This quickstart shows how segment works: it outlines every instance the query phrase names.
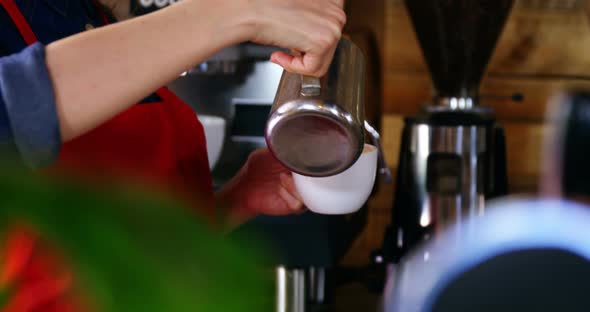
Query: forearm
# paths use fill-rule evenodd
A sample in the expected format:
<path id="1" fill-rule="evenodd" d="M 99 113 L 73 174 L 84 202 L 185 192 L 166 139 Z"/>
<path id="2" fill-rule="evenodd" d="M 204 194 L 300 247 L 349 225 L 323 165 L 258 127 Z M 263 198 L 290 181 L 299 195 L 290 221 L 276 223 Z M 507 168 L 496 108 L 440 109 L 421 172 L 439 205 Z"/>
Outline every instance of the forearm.
<path id="1" fill-rule="evenodd" d="M 131 20 L 74 36 L 49 44 L 46 49 L 46 62 L 55 91 L 57 111 L 62 139 L 66 141 L 94 128 L 135 103 L 161 86 L 173 80 L 182 72 L 204 60 L 222 48 L 246 40 L 248 36 L 249 16 L 244 13 L 243 0 L 186 0 L 158 12 Z"/>

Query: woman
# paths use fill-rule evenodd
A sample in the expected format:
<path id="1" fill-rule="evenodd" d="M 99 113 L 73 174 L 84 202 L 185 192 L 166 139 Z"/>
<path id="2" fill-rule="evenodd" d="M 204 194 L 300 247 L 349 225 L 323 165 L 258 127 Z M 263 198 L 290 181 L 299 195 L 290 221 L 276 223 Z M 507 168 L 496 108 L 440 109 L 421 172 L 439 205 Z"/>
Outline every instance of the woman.
<path id="1" fill-rule="evenodd" d="M 115 21 L 103 7 L 112 8 L 115 15 L 129 5 L 128 1 L 56 0 L 0 0 L 0 78 L 0 144 L 7 154 L 16 154 L 29 166 L 55 172 L 76 172 L 94 177 L 98 175 L 123 177 L 180 190 L 199 208 L 212 215 L 213 200 L 203 130 L 190 108 L 162 86 L 224 47 L 248 41 L 304 52 L 294 56 L 281 52 L 274 53 L 270 59 L 287 70 L 308 75 L 322 76 L 329 65 L 346 18 L 342 10 L 343 0 L 184 0 L 155 13 L 107 26 Z M 243 169 L 217 196 L 217 202 L 229 206 L 229 223 L 238 223 L 258 213 L 285 214 L 296 212 L 302 208 L 290 176 L 264 149 L 252 155 Z M 44 292 L 39 285 L 21 285 L 24 295 L 10 306 L 15 311 L 55 310 L 68 305 L 66 300 L 56 300 L 67 288 L 53 273 L 56 265 L 43 266 L 42 278 L 51 289 Z M 5 285 L 26 274 L 29 263 L 43 262 L 45 253 L 33 248 L 37 243 L 28 233 L 16 232 L 9 241 L 0 283 Z M 36 290 L 38 295 L 26 292 Z"/>

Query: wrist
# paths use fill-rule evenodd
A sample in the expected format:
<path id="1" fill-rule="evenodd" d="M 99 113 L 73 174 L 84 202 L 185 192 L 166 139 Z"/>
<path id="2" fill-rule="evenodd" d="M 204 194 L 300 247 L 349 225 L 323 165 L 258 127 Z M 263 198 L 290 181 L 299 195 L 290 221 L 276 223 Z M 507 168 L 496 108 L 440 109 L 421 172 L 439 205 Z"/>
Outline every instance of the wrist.
<path id="1" fill-rule="evenodd" d="M 252 40 L 256 34 L 257 21 L 258 21 L 256 9 L 253 0 L 227 0 L 235 5 L 235 15 L 229 17 L 228 20 L 231 24 L 233 19 L 233 25 L 229 26 L 234 28 L 239 36 L 239 43 Z"/>
<path id="2" fill-rule="evenodd" d="M 233 229 L 244 223 L 255 216 L 256 214 L 248 209 L 244 204 L 240 194 L 239 187 L 232 181 L 220 190 L 215 196 L 216 205 L 218 210 L 222 216 L 222 223 L 229 229 Z"/>
<path id="3" fill-rule="evenodd" d="M 194 0 L 188 0 L 177 3 L 162 11 L 177 12 L 171 14 L 176 21 L 171 23 L 180 22 L 185 34 L 188 36 L 195 34 L 207 34 L 189 42 L 195 43 L 195 47 L 202 51 L 202 42 L 207 42 L 207 47 L 216 51 L 248 40 L 253 32 L 253 20 L 249 4 L 249 0 L 214 0 L 210 1 Z"/>
<path id="4" fill-rule="evenodd" d="M 251 2 L 251 0 L 224 0 L 217 3 L 219 15 L 217 20 L 219 37 L 227 37 L 229 41 L 226 45 L 233 45 L 248 41 L 252 38 L 255 32 L 256 23 L 255 11 Z"/>
<path id="5" fill-rule="evenodd" d="M 216 202 L 221 212 L 227 215 L 232 214 L 251 215 L 255 214 L 248 206 L 246 202 L 246 194 L 243 192 L 248 192 L 244 186 L 243 183 L 247 174 L 247 166 L 245 166 L 239 170 L 234 177 L 223 186 L 215 195 Z"/>

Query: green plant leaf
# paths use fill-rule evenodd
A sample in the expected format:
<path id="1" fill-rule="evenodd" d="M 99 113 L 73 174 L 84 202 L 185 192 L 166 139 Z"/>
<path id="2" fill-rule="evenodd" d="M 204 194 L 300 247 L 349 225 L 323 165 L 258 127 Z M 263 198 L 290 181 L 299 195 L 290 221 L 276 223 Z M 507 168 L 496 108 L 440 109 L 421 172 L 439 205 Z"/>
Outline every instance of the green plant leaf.
<path id="1" fill-rule="evenodd" d="M 262 255 L 258 249 L 244 247 L 217 232 L 205 223 L 199 221 L 194 212 L 179 204 L 148 192 L 110 187 L 90 189 L 75 183 L 36 178 L 16 170 L 3 170 L 0 174 L 0 229 L 22 220 L 33 226 L 41 235 L 60 249 L 72 264 L 80 289 L 91 298 L 98 311 L 208 311 L 233 311 L 258 312 L 272 309 L 272 279 L 264 278 L 266 271 L 259 265 Z"/>

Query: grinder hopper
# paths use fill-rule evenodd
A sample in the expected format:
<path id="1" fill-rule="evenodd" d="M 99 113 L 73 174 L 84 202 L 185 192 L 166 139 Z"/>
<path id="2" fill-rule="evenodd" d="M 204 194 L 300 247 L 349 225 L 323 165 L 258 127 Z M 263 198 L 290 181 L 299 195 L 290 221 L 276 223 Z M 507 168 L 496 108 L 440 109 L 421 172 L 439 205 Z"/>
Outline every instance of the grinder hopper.
<path id="1" fill-rule="evenodd" d="M 417 37 L 430 72 L 435 89 L 437 102 L 446 98 L 466 98 L 477 99 L 478 90 L 483 75 L 513 4 L 513 0 L 406 0 L 405 3 L 412 21 Z"/>

